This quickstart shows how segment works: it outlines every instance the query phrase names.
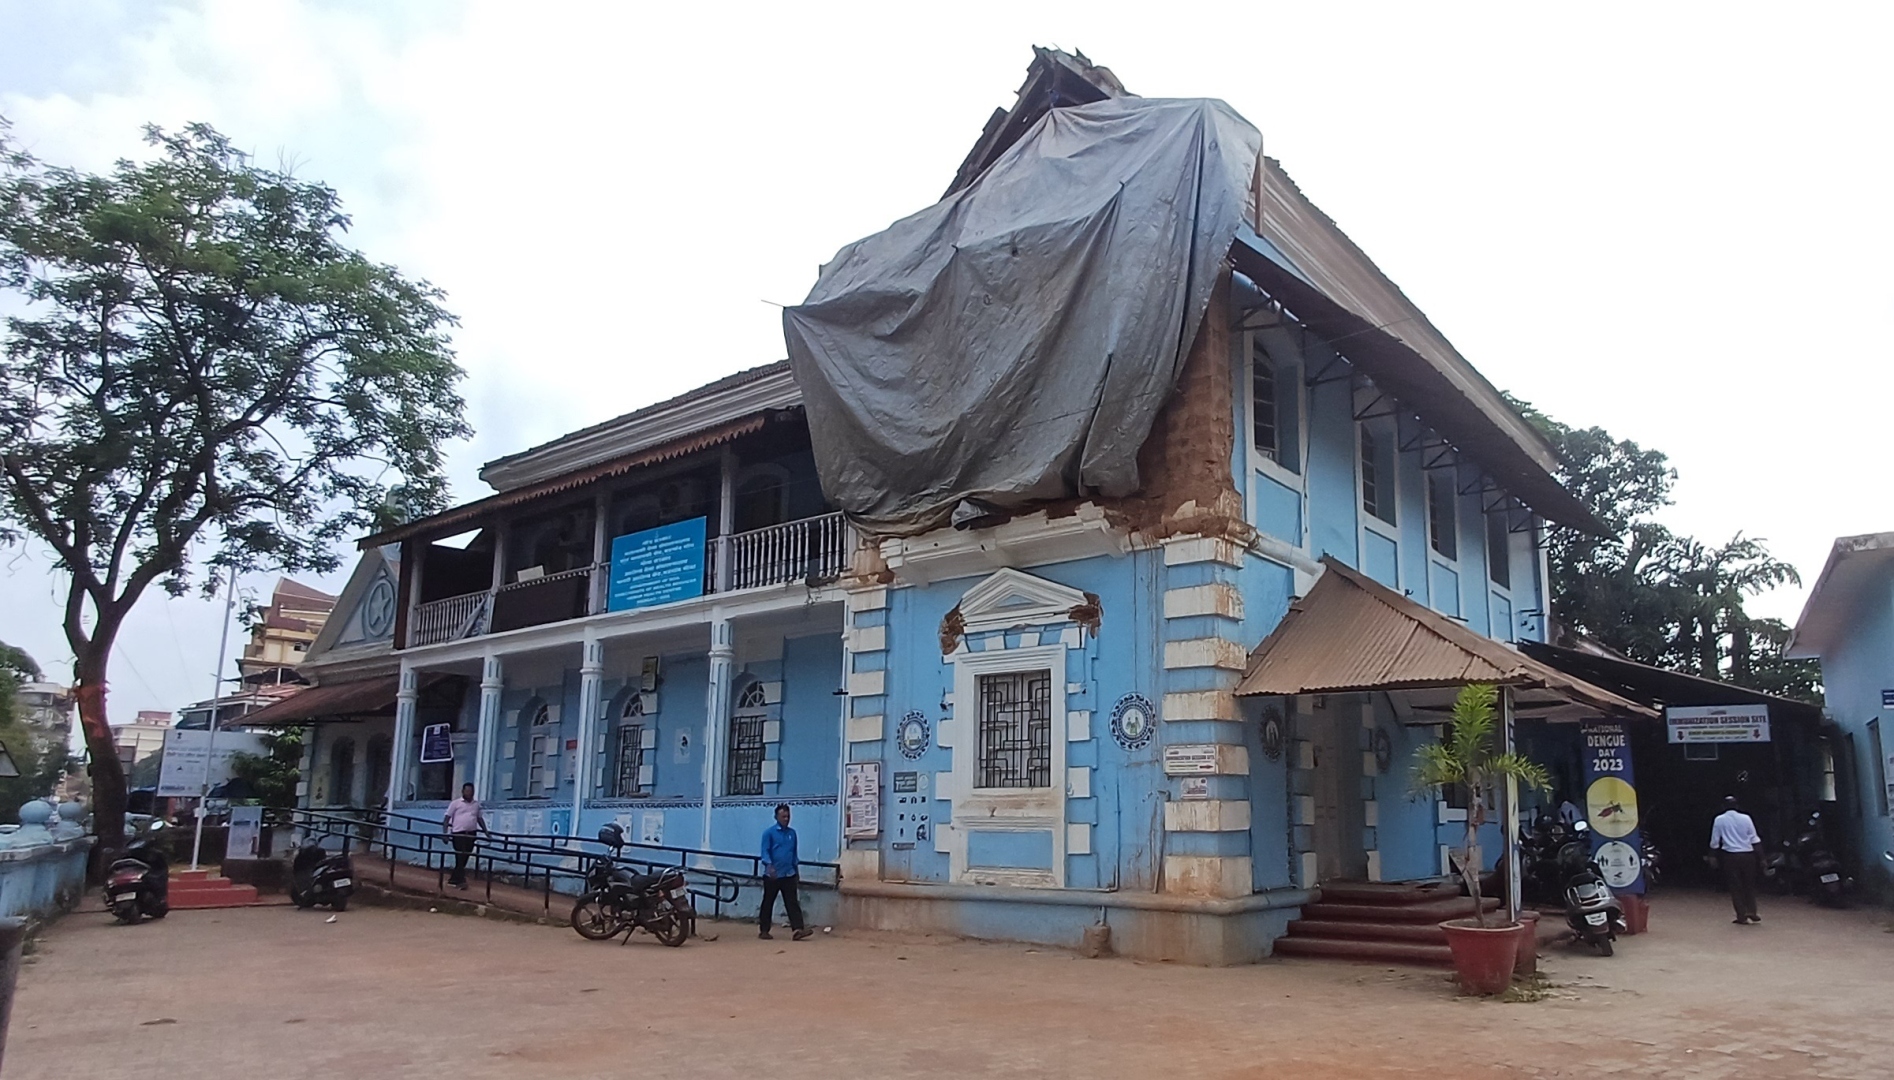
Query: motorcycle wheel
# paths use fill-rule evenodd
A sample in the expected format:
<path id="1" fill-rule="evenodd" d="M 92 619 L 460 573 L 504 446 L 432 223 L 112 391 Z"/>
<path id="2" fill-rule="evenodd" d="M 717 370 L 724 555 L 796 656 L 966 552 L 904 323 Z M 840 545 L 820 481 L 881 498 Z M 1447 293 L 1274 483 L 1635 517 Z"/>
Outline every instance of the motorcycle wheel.
<path id="1" fill-rule="evenodd" d="M 660 907 L 658 911 L 646 926 L 663 945 L 670 947 L 680 947 L 689 936 L 689 928 L 685 921 L 671 905 L 667 903 Z"/>
<path id="2" fill-rule="evenodd" d="M 1613 956 L 1614 950 L 1613 940 L 1608 936 L 1597 939 L 1595 943 L 1602 957 L 1609 957 Z"/>
<path id="3" fill-rule="evenodd" d="M 595 892 L 582 895 L 574 906 L 569 920 L 574 930 L 586 939 L 597 941 L 609 940 L 621 931 L 621 924 L 615 913 L 607 908 L 602 893 Z"/>
<path id="4" fill-rule="evenodd" d="M 308 893 L 296 888 L 291 888 L 290 897 L 297 908 L 306 910 L 314 907 L 314 902 Z"/>
<path id="5" fill-rule="evenodd" d="M 133 900 L 121 903 L 114 904 L 111 909 L 113 915 L 120 922 L 128 925 L 137 923 L 140 918 L 140 912 L 137 904 Z"/>
<path id="6" fill-rule="evenodd" d="M 334 912 L 342 912 L 346 910 L 349 900 L 349 893 L 345 892 L 337 892 L 332 899 L 330 905 Z"/>
<path id="7" fill-rule="evenodd" d="M 159 901 L 144 911 L 144 914 L 151 919 L 163 919 L 168 913 L 168 902 Z"/>

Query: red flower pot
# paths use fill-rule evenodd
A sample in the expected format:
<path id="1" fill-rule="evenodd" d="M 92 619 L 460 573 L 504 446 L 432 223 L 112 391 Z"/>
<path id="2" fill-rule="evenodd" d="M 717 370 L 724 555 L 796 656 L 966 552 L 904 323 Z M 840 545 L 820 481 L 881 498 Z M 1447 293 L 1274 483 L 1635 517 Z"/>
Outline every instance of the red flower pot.
<path id="1" fill-rule="evenodd" d="M 1459 982 L 1465 992 L 1482 995 L 1497 995 L 1509 988 L 1520 945 L 1520 928 L 1518 923 L 1480 927 L 1476 920 L 1469 918 L 1445 921 L 1438 924 L 1447 936 Z"/>
<path id="2" fill-rule="evenodd" d="M 1542 915 L 1536 911 L 1524 910 L 1519 913 L 1520 923 L 1518 945 L 1518 953 L 1513 972 L 1520 977 L 1530 977 L 1536 973 L 1538 924 Z"/>

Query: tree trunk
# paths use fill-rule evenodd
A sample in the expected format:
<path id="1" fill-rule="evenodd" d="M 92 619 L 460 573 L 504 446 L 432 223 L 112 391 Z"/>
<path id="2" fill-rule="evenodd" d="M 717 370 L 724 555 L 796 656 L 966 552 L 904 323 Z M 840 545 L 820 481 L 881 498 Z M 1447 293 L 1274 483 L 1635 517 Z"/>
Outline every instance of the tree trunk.
<path id="1" fill-rule="evenodd" d="M 107 718 L 106 705 L 106 662 L 112 643 L 111 636 L 100 635 L 76 646 L 75 687 L 82 729 L 90 760 L 88 771 L 92 780 L 93 818 L 99 853 L 93 865 L 109 865 L 109 855 L 122 847 L 127 791 L 125 774 Z"/>

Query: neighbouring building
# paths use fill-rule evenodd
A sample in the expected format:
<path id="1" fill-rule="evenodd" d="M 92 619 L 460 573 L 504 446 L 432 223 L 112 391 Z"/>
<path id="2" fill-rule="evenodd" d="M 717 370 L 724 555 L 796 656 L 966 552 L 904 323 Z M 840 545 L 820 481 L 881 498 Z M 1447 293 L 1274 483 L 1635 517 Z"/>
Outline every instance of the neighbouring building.
<path id="1" fill-rule="evenodd" d="M 1894 822 L 1889 809 L 1894 802 L 1894 612 L 1894 531 L 1837 538 L 1797 621 L 1785 652 L 1790 658 L 1820 660 L 1827 712 L 1841 734 L 1842 752 L 1836 756 L 1829 783 L 1837 790 L 1840 823 L 1859 858 L 1862 883 L 1888 901 L 1894 901 Z"/>
<path id="2" fill-rule="evenodd" d="M 249 637 L 238 663 L 245 684 L 258 685 L 302 682 L 296 671 L 336 605 L 337 598 L 284 577 L 275 585 L 269 605 L 257 609 Z"/>
<path id="3" fill-rule="evenodd" d="M 1583 721 L 1653 722 L 1658 711 L 1517 649 L 1547 637 L 1546 529 L 1603 527 L 1555 478 L 1554 450 L 1261 149 L 1257 132 L 1222 103 L 1136 98 L 1084 57 L 1040 49 L 1016 105 L 993 116 L 940 204 L 844 249 L 786 321 L 791 356 L 495 461 L 481 471 L 492 495 L 362 540 L 363 558 L 299 670 L 316 685 L 252 717 L 256 723 L 310 723 L 303 801 L 313 807 L 381 804 L 427 823 L 463 781 L 475 783 L 499 831 L 584 836 L 615 819 L 646 843 L 748 853 L 780 802 L 793 806 L 805 858 L 840 863 L 844 921 L 1069 945 L 1103 921 L 1120 953 L 1226 964 L 1265 956 L 1318 884 L 1439 876 L 1467 814 L 1450 796 L 1413 798 L 1406 774 L 1417 747 L 1440 737 L 1445 705 L 1466 681 L 1504 683 L 1525 738 L 1576 759 Z"/>
<path id="4" fill-rule="evenodd" d="M 164 711 L 140 710 L 132 722 L 113 726 L 114 743 L 122 766 L 129 772 L 132 767 L 163 748 L 164 734 L 173 725 L 173 714 Z"/>

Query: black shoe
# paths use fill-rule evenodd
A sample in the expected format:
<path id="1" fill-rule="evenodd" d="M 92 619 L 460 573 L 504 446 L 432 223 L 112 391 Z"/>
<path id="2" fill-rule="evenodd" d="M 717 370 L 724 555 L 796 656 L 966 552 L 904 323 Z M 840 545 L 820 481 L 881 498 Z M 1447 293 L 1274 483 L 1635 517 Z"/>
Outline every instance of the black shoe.
<path id="1" fill-rule="evenodd" d="M 1753 915 L 1748 916 L 1748 921 L 1752 923 L 1759 923 L 1762 921 L 1759 915 Z"/>
<path id="2" fill-rule="evenodd" d="M 766 940 L 773 940 L 773 937 L 769 930 L 761 930 L 758 935 L 759 939 Z"/>
<path id="3" fill-rule="evenodd" d="M 806 928 L 795 930 L 792 935 L 792 940 L 797 941 L 802 941 L 812 936 L 813 932 L 812 930 Z"/>
<path id="4" fill-rule="evenodd" d="M 1733 920 L 1733 924 L 1738 925 L 1745 925 L 1749 921 L 1747 917 L 1738 917 Z"/>

